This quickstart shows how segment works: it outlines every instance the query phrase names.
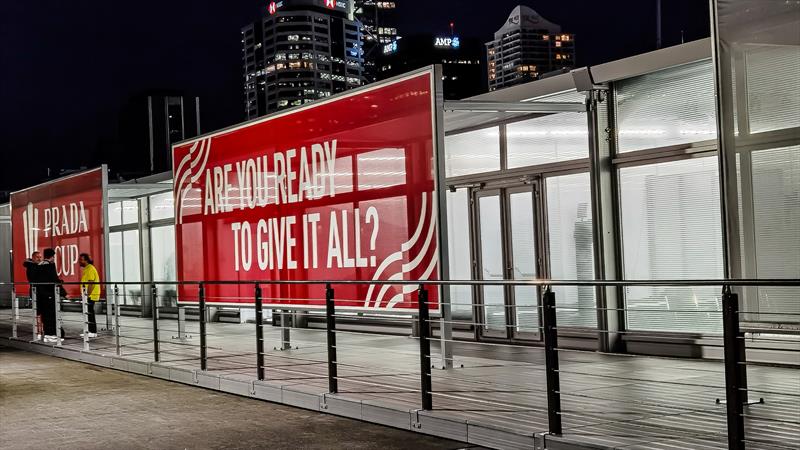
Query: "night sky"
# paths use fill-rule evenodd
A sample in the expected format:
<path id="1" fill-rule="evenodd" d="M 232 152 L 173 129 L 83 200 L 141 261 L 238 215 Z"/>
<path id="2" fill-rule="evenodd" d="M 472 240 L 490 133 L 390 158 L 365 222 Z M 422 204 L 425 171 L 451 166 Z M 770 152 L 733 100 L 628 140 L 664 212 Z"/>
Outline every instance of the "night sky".
<path id="1" fill-rule="evenodd" d="M 108 160 L 108 150 L 117 139 L 118 111 L 131 96 L 152 89 L 177 89 L 200 97 L 203 132 L 243 121 L 239 29 L 262 15 L 266 1 L 144 0 L 129 2 L 85 0 L 71 1 L 58 0 L 18 1 L 4 1 L 0 7 L 0 125 L 2 157 L 0 190 L 15 190 L 44 180 L 47 170 L 97 165 Z M 457 34 L 488 41 L 516 4 L 524 3 L 567 32 L 576 33 L 577 65 L 592 65 L 655 49 L 655 0 L 500 0 L 484 1 L 428 0 L 397 0 L 398 31 L 403 35 L 447 31 L 449 20 L 455 21 Z M 704 0 L 663 0 L 663 46 L 679 44 L 683 30 L 686 42 L 708 36 L 708 2 Z"/>

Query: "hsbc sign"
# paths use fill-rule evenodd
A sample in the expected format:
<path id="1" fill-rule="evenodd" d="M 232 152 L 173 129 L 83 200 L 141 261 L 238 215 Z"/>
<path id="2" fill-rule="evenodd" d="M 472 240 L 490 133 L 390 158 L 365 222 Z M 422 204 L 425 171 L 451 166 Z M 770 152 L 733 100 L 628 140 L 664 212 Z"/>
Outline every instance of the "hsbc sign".
<path id="1" fill-rule="evenodd" d="M 434 280 L 439 278 L 438 217 L 434 113 L 435 97 L 432 71 L 423 71 L 392 82 L 382 83 L 174 146 L 173 157 L 178 281 L 217 280 L 261 281 L 265 305 L 282 306 L 324 307 L 324 286 L 292 285 L 269 285 L 268 280 Z M 345 308 L 401 311 L 416 309 L 414 287 L 397 285 L 337 285 L 337 303 Z M 253 303 L 253 284 L 205 284 L 206 302 L 221 304 Z M 185 303 L 197 298 L 197 286 L 180 285 L 179 299 Z M 430 297 L 433 309 L 438 308 L 438 297 L 434 291 Z"/>
<path id="2" fill-rule="evenodd" d="M 99 272 L 103 273 L 104 247 L 103 169 L 97 169 L 84 173 L 67 177 L 17 192 L 11 194 L 12 222 L 12 243 L 14 266 L 13 270 L 15 282 L 27 282 L 22 262 L 35 251 L 42 251 L 46 248 L 53 248 L 56 253 L 56 264 L 58 275 L 65 281 L 80 281 L 78 258 L 80 253 L 90 253 Z M 79 286 L 67 286 L 68 294 L 76 296 L 80 295 Z"/>

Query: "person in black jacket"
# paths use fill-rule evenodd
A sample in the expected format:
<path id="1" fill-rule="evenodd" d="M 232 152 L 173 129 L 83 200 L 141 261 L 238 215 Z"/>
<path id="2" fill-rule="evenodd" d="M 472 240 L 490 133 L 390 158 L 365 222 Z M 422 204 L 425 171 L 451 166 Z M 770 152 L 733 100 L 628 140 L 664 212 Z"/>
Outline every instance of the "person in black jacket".
<path id="1" fill-rule="evenodd" d="M 29 298 L 32 298 L 32 283 L 34 280 L 36 268 L 42 261 L 42 254 L 38 251 L 34 251 L 29 258 L 22 263 L 26 270 L 26 277 L 28 282 Z M 39 312 L 37 312 L 37 340 L 41 340 L 42 329 L 41 316 Z"/>
<path id="2" fill-rule="evenodd" d="M 55 289 L 61 282 L 58 276 L 54 259 L 56 253 L 52 248 L 48 248 L 43 251 L 43 261 L 37 266 L 33 272 L 33 280 L 37 295 L 37 305 L 41 312 L 44 331 L 44 342 L 57 342 L 59 338 L 57 332 L 55 294 Z"/>

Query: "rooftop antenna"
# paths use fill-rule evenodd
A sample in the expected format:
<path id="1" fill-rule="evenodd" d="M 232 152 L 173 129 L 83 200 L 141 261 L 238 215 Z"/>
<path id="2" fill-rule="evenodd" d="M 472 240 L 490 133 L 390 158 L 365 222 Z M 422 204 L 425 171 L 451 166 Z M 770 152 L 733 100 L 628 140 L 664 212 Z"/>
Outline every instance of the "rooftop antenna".
<path id="1" fill-rule="evenodd" d="M 454 21 L 451 20 L 449 24 L 450 27 L 451 37 L 455 35 L 454 30 L 455 25 Z"/>

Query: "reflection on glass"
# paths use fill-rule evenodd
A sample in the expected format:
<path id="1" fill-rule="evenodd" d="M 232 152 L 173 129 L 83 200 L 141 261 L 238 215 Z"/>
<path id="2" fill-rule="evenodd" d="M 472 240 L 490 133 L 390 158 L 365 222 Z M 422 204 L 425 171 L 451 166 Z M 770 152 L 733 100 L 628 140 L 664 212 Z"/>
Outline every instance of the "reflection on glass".
<path id="1" fill-rule="evenodd" d="M 499 195 L 479 197 L 479 207 L 481 258 L 481 268 L 480 279 L 485 280 L 504 280 L 504 268 L 502 248 L 502 238 L 500 200 Z M 506 331 L 506 324 L 504 288 L 500 286 L 482 286 L 485 323 L 484 327 L 488 330 Z"/>
<path id="2" fill-rule="evenodd" d="M 122 202 L 111 202 L 108 206 L 108 216 L 109 226 L 116 226 L 122 224 Z"/>
<path id="3" fill-rule="evenodd" d="M 471 267 L 472 258 L 470 252 L 469 219 L 469 206 L 467 189 L 459 189 L 454 192 L 447 191 L 447 222 L 449 263 L 450 279 L 457 280 L 468 280 L 472 278 Z M 450 292 L 453 318 L 472 320 L 472 288 L 468 286 L 450 286 Z"/>
<path id="4" fill-rule="evenodd" d="M 716 139 L 716 120 L 712 61 L 704 60 L 651 73 L 619 82 L 616 94 L 617 100 L 618 134 L 619 150 L 624 152 Z"/>
<path id="5" fill-rule="evenodd" d="M 581 173 L 569 175 L 546 178 L 548 235 L 550 255 L 550 270 L 552 279 L 571 280 L 594 280 L 593 249 L 593 240 L 589 173 Z M 563 326 L 596 327 L 595 290 L 590 286 L 553 286 L 558 306 L 557 313 L 557 322 Z"/>
<path id="6" fill-rule="evenodd" d="M 584 158 L 588 158 L 588 129 L 586 113 L 562 113 L 544 116 L 508 124 L 506 129 L 507 143 L 507 154 L 508 168 L 515 168 Z"/>
<path id="7" fill-rule="evenodd" d="M 357 157 L 358 179 L 358 190 L 377 189 L 405 184 L 406 180 L 405 165 L 406 165 L 404 148 L 386 148 L 359 154 Z"/>
<path id="8" fill-rule="evenodd" d="M 122 224 L 127 224 L 138 223 L 139 219 L 138 214 L 138 201 L 134 200 L 127 200 L 122 202 Z"/>
<path id="9" fill-rule="evenodd" d="M 445 171 L 447 177 L 451 177 L 486 172 L 500 169 L 500 148 L 499 127 L 494 127 L 451 135 L 445 138 Z"/>
<path id="10" fill-rule="evenodd" d="M 122 247 L 124 274 L 124 282 L 141 282 L 140 255 L 139 230 L 129 230 L 122 233 Z M 142 285 L 126 285 L 124 290 L 126 299 L 126 304 L 141 305 Z"/>
<path id="11" fill-rule="evenodd" d="M 174 201 L 173 194 L 170 192 L 163 193 L 150 196 L 149 200 L 150 214 L 150 220 L 168 219 L 174 217 Z M 184 209 L 188 206 L 184 205 Z"/>
<path id="12" fill-rule="evenodd" d="M 536 278 L 536 261 L 532 191 L 514 193 L 509 194 L 509 214 L 511 230 L 511 248 L 513 259 L 513 272 L 512 279 L 519 280 L 532 280 Z M 538 309 L 537 288 L 533 286 L 514 286 L 514 298 L 517 332 L 538 332 Z"/>
<path id="13" fill-rule="evenodd" d="M 153 281 L 172 281 L 176 279 L 174 229 L 173 225 L 150 228 L 151 249 L 152 277 Z M 156 287 L 160 306 L 175 306 L 177 299 L 177 291 L 175 285 L 164 285 L 158 284 Z"/>
<path id="14" fill-rule="evenodd" d="M 716 279 L 722 277 L 722 259 L 719 200 L 719 190 L 716 156 L 620 169 L 621 208 L 624 260 L 624 274 L 626 279 Z M 721 314 L 714 311 L 721 311 L 719 287 L 638 287 L 627 287 L 625 296 L 629 329 L 638 329 L 683 332 L 721 332 Z"/>

